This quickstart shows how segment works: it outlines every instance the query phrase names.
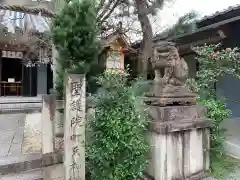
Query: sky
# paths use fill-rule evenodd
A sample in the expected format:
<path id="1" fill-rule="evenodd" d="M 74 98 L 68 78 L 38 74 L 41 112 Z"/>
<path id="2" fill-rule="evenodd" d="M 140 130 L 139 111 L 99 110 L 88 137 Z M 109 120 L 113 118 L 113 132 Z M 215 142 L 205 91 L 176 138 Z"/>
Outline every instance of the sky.
<path id="1" fill-rule="evenodd" d="M 174 2 L 170 3 L 167 4 L 164 9 L 159 12 L 157 17 L 154 18 L 158 27 L 154 29 L 164 28 L 163 29 L 174 24 L 177 21 L 178 17 L 179 17 L 191 11 L 192 10 L 194 10 L 200 14 L 200 16 L 210 15 L 216 12 L 217 11 L 221 11 L 228 8 L 230 6 L 235 6 L 238 4 L 240 4 L 240 0 L 175 0 Z"/>

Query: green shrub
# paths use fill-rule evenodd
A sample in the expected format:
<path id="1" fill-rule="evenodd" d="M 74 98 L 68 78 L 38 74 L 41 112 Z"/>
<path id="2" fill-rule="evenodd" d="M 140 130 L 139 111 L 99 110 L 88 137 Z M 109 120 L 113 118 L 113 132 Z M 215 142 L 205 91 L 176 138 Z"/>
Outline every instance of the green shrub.
<path id="1" fill-rule="evenodd" d="M 126 86 L 127 76 L 125 73 L 120 73 L 106 72 L 97 80 L 102 87 L 95 96 L 94 100 L 96 107 L 89 121 L 89 129 L 91 129 L 91 135 L 90 137 L 91 141 L 88 140 L 86 150 L 87 172 L 87 179 L 92 180 L 136 180 L 142 176 L 143 172 L 147 165 L 148 145 L 146 138 L 147 122 L 147 118 L 142 99 L 143 91 L 144 91 L 138 80 L 133 86 Z"/>
<path id="2" fill-rule="evenodd" d="M 200 65 L 199 70 L 196 75 L 195 79 L 188 79 L 190 90 L 198 94 L 198 102 L 203 105 L 207 108 L 207 117 L 212 121 L 212 125 L 210 133 L 210 167 L 211 171 L 215 176 L 220 177 L 224 176 L 226 172 L 233 168 L 232 163 L 229 158 L 227 158 L 224 146 L 224 142 L 226 137 L 225 130 L 222 126 L 222 122 L 230 117 L 231 110 L 227 109 L 225 102 L 221 99 L 218 98 L 215 87 L 218 81 L 223 77 L 227 75 L 231 75 L 237 78 L 240 78 L 239 68 L 240 62 L 239 53 L 237 48 L 232 49 L 230 48 L 219 50 L 221 45 L 203 45 L 205 46 L 194 48 L 194 49 L 197 54 L 196 58 Z"/>
<path id="3" fill-rule="evenodd" d="M 226 153 L 224 147 L 224 142 L 226 138 L 226 137 L 225 133 L 226 129 L 222 127 L 222 122 L 227 119 L 228 119 L 231 113 L 231 110 L 227 109 L 225 103 L 216 99 L 208 99 L 206 100 L 199 100 L 199 103 L 203 105 L 207 108 L 207 117 L 211 120 L 212 124 L 210 132 L 210 140 L 211 146 L 210 151 L 210 155 L 211 163 L 210 161 L 211 172 L 218 178 L 223 176 L 228 172 L 226 171 L 231 171 L 232 168 L 231 163 L 227 157 L 226 159 Z"/>

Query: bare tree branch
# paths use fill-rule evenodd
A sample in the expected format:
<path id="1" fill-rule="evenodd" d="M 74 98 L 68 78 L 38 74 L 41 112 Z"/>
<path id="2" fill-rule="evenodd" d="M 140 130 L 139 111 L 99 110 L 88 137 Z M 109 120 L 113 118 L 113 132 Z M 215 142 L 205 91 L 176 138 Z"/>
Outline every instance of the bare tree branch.
<path id="1" fill-rule="evenodd" d="M 109 19 L 109 17 L 113 12 L 118 5 L 121 4 L 121 0 L 119 0 L 115 1 L 115 2 L 108 12 L 109 13 L 105 14 L 105 16 L 100 20 L 102 21 L 106 20 L 108 17 Z"/>
<path id="2" fill-rule="evenodd" d="M 119 1 L 117 0 L 109 0 L 107 4 L 102 8 L 102 12 L 98 15 L 97 20 L 100 21 L 101 21 L 102 17 L 108 12 L 112 4 L 116 1 Z"/>

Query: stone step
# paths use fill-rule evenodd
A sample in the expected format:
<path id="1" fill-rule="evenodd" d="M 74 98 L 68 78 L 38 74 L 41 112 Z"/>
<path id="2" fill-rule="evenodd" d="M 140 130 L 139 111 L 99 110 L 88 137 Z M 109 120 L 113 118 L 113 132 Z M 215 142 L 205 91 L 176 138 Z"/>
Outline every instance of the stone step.
<path id="1" fill-rule="evenodd" d="M 5 175 L 0 176 L 0 180 L 44 180 L 64 180 L 64 167 L 62 163 L 60 164 L 56 164 L 51 166 L 43 167 L 45 168 L 40 168 L 28 171 L 25 171 L 17 173 L 12 173 Z"/>
<path id="2" fill-rule="evenodd" d="M 64 172 L 65 174 L 64 165 L 62 164 L 55 164 L 57 165 L 48 166 L 42 169 L 43 173 L 44 180 L 64 180 Z"/>
<path id="3" fill-rule="evenodd" d="M 25 171 L 17 173 L 13 173 L 5 175 L 0 176 L 0 180 L 43 180 L 43 174 L 41 169 L 36 169 L 29 171 Z"/>
<path id="4" fill-rule="evenodd" d="M 15 156 L 4 157 L 0 159 L 0 174 L 4 174 L 15 173 L 22 171 L 25 171 L 33 169 L 41 168 L 42 160 L 42 156 L 39 154 L 29 154 L 25 155 Z"/>
<path id="5" fill-rule="evenodd" d="M 41 109 L 42 105 L 42 103 L 13 103 L 1 104 L 0 102 L 0 112 L 3 113 L 12 112 L 10 113 L 15 112 L 24 112 L 28 113 L 37 111 L 38 113 Z"/>
<path id="6" fill-rule="evenodd" d="M 60 163 L 64 162 L 63 161 L 63 152 L 58 152 L 54 153 L 51 153 L 42 155 L 38 153 L 26 154 L 27 155 L 14 156 L 4 157 L 0 158 L 0 175 L 14 173 L 36 169 Z"/>

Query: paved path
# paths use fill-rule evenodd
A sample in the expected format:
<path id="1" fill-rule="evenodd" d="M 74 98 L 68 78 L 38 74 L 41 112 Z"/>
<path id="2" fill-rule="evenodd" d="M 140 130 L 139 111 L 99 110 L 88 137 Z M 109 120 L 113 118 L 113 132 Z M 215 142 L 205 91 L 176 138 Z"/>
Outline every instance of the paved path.
<path id="1" fill-rule="evenodd" d="M 240 118 L 233 118 L 235 119 L 231 119 L 224 121 L 223 126 L 225 128 L 228 130 L 226 134 L 227 136 L 226 144 L 225 144 L 227 152 L 235 156 L 240 158 L 240 130 L 239 132 L 240 126 Z"/>
<path id="2" fill-rule="evenodd" d="M 20 155 L 21 153 L 21 149 L 23 137 L 24 128 L 25 114 L 0 114 L 0 157 L 11 156 Z"/>

